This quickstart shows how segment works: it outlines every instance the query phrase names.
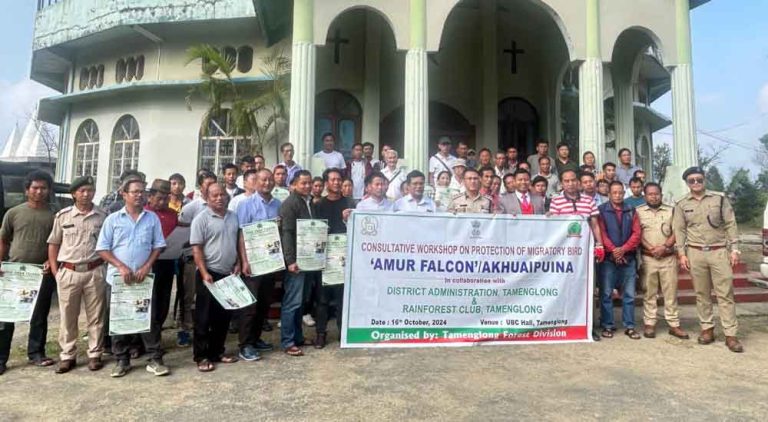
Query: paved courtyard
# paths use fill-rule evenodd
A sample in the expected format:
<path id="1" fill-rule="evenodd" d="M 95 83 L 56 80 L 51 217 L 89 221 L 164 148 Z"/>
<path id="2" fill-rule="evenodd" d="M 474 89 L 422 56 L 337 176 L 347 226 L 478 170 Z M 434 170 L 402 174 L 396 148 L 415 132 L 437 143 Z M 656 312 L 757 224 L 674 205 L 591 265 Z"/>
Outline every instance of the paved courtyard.
<path id="1" fill-rule="evenodd" d="M 83 365 L 70 374 L 56 375 L 53 370 L 30 367 L 23 362 L 26 326 L 20 325 L 9 372 L 0 377 L 3 401 L 0 407 L 0 421 L 33 420 L 264 420 L 541 420 L 767 420 L 768 411 L 768 365 L 765 358 L 768 347 L 768 304 L 739 304 L 740 322 L 746 353 L 739 355 L 727 351 L 720 331 L 716 344 L 704 346 L 670 337 L 660 327 L 657 339 L 633 341 L 622 335 L 596 344 L 509 346 L 419 349 L 339 350 L 335 331 L 331 336 L 334 343 L 321 352 L 308 347 L 304 358 L 291 358 L 277 352 L 267 353 L 261 362 L 221 365 L 212 374 L 198 374 L 191 360 L 191 350 L 174 346 L 174 330 L 165 331 L 166 361 L 174 371 L 170 377 L 154 378 L 136 360 L 133 371 L 124 379 L 110 379 L 111 357 L 104 370 L 92 374 Z M 683 327 L 692 332 L 697 329 L 692 306 L 682 310 Z M 274 330 L 267 339 L 276 343 L 278 334 Z M 230 347 L 235 347 L 235 335 L 230 335 Z M 54 322 L 50 340 L 58 332 Z"/>

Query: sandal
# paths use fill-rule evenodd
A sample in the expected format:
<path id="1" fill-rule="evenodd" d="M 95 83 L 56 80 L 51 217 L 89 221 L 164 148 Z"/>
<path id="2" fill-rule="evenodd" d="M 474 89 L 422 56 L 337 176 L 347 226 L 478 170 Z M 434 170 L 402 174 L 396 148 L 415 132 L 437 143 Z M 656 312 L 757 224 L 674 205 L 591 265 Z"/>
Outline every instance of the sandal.
<path id="1" fill-rule="evenodd" d="M 286 349 L 285 352 L 287 355 L 295 357 L 303 356 L 304 354 L 302 350 L 298 347 L 294 345 Z"/>
<path id="2" fill-rule="evenodd" d="M 52 365 L 55 363 L 54 360 L 48 357 L 38 357 L 36 358 L 30 359 L 28 362 L 29 364 L 34 365 L 38 367 L 47 367 Z"/>
<path id="3" fill-rule="evenodd" d="M 230 355 L 222 355 L 219 360 L 221 363 L 228 364 L 234 363 L 238 361 L 239 360 L 237 357 Z"/>
<path id="4" fill-rule="evenodd" d="M 607 328 L 602 330 L 601 336 L 605 338 L 613 338 L 614 336 L 613 331 Z"/>
<path id="5" fill-rule="evenodd" d="M 210 372 L 214 370 L 215 366 L 207 359 L 203 359 L 197 363 L 197 368 L 199 372 Z"/>
<path id="6" fill-rule="evenodd" d="M 641 339 L 641 335 L 636 331 L 635 330 L 630 328 L 631 329 L 626 329 L 624 333 L 630 338 L 634 340 L 638 340 Z"/>

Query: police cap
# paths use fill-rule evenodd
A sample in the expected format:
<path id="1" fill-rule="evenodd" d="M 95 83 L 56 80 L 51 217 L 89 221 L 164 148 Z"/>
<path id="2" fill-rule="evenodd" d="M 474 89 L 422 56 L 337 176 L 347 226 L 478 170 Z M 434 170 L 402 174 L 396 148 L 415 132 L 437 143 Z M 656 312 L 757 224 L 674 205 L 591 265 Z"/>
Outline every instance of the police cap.
<path id="1" fill-rule="evenodd" d="M 693 174 L 698 174 L 705 175 L 705 172 L 701 167 L 697 166 L 693 166 L 684 171 L 684 172 L 682 176 L 683 180 L 687 180 L 688 176 L 689 176 Z"/>
<path id="2" fill-rule="evenodd" d="M 89 185 L 94 186 L 95 182 L 92 176 L 80 176 L 73 180 L 73 181 L 70 185 L 70 193 L 74 193 L 80 188 L 84 186 Z"/>

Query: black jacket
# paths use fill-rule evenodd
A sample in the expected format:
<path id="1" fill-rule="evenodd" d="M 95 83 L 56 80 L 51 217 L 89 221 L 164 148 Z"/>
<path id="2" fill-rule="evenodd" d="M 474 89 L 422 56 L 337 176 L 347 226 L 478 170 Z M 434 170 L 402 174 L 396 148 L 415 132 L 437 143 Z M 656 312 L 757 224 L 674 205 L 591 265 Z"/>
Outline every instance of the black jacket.
<path id="1" fill-rule="evenodd" d="M 281 223 L 281 238 L 286 266 L 296 263 L 296 249 L 297 219 L 310 219 L 314 217 L 316 212 L 311 200 L 308 209 L 306 201 L 296 193 L 292 192 L 281 205 L 279 212 Z"/>

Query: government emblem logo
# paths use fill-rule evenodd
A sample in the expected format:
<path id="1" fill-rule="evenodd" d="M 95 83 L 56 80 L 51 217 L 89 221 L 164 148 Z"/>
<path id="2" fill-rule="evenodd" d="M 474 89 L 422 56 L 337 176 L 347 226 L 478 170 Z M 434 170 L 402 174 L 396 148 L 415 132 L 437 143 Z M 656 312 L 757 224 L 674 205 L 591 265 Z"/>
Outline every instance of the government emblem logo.
<path id="1" fill-rule="evenodd" d="M 471 238 L 475 239 L 481 237 L 481 222 L 477 220 L 474 220 L 470 223 L 472 227 L 471 236 Z"/>
<path id="2" fill-rule="evenodd" d="M 367 216 L 362 219 L 361 224 L 361 234 L 365 236 L 377 236 L 378 232 L 378 218 L 371 216 Z"/>

